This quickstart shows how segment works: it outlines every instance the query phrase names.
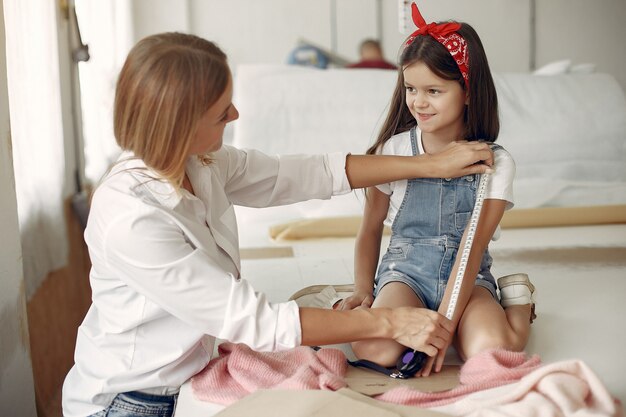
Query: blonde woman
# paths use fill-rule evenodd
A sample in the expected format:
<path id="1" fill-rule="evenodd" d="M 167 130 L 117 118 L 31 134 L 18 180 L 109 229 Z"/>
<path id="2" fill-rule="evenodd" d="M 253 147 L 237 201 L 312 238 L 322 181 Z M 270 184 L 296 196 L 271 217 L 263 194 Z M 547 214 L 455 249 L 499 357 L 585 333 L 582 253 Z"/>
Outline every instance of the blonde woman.
<path id="1" fill-rule="evenodd" d="M 243 151 L 222 144 L 223 127 L 240 116 L 232 101 L 232 79 L 225 54 L 213 43 L 191 35 L 167 32 L 142 39 L 130 52 L 117 82 L 114 115 L 115 138 L 124 153 L 95 191 L 85 235 L 92 264 L 90 279 L 94 301 L 78 331 L 74 366 L 67 375 L 63 390 L 63 411 L 65 416 L 108 416 L 173 415 L 179 386 L 209 363 L 202 339 L 212 345 L 216 337 L 264 351 L 287 349 L 300 345 L 318 345 L 385 337 L 434 355 L 450 337 L 451 325 L 442 315 L 426 309 L 410 308 L 340 311 L 300 308 L 293 302 L 271 303 L 240 276 L 240 262 L 234 204 L 261 207 L 291 203 L 314 198 L 326 198 L 362 187 L 413 177 L 452 177 L 486 171 L 493 162 L 492 153 L 485 144 L 458 142 L 438 154 L 413 157 L 395 157 L 335 154 L 273 157 L 251 150 Z"/>

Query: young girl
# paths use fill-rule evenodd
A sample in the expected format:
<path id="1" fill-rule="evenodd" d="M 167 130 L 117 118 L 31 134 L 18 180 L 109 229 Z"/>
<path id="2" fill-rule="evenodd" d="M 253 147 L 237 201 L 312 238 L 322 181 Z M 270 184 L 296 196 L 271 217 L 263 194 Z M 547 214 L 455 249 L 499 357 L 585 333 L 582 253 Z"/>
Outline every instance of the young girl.
<path id="1" fill-rule="evenodd" d="M 447 285 L 449 278 L 454 281 L 459 265 L 458 248 L 462 246 L 466 235 L 464 231 L 474 205 L 479 176 L 470 175 L 461 178 L 421 179 L 401 180 L 368 189 L 363 222 L 357 237 L 355 252 L 355 293 L 341 303 L 340 308 L 418 306 L 446 313 L 453 285 Z M 451 142 L 461 140 L 495 142 L 499 129 L 496 91 L 481 41 L 472 27 L 464 23 L 426 23 L 413 3 L 413 19 L 418 29 L 408 39 L 401 54 L 398 80 L 387 117 L 376 142 L 366 153 L 389 155 L 422 155 L 438 152 Z M 501 146 L 493 145 L 495 152 L 495 172 L 490 175 L 485 199 L 452 321 L 455 329 L 457 351 L 465 359 L 487 348 L 501 347 L 521 351 L 527 343 L 533 313 L 531 295 L 534 289 L 525 273 L 499 278 L 501 299 L 499 303 L 494 278 L 490 271 L 492 260 L 487 250 L 488 243 L 496 231 L 505 210 L 513 206 L 512 184 L 515 171 L 514 160 Z M 386 366 L 394 365 L 405 347 L 389 339 L 353 342 L 355 356 Z M 447 348 L 452 341 L 447 339 L 445 348 L 429 359 L 420 374 L 425 375 L 441 369 Z M 376 272 L 384 223 L 391 226 L 392 234 L 390 244 Z"/>

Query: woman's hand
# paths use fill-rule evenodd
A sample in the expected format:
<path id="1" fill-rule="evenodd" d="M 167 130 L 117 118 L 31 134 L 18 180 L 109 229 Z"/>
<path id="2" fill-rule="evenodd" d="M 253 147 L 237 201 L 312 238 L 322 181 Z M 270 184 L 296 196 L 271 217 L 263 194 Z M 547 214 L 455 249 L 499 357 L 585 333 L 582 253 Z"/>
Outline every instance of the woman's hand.
<path id="1" fill-rule="evenodd" d="M 359 307 L 369 308 L 372 304 L 374 299 L 371 291 L 359 291 L 357 290 L 350 296 L 340 301 L 338 309 L 343 310 L 350 310 Z"/>
<path id="2" fill-rule="evenodd" d="M 425 363 L 422 368 L 415 376 L 429 376 L 433 372 L 440 372 L 443 366 L 446 353 L 451 341 L 449 341 L 444 348 L 440 349 L 439 350 L 436 356 L 430 356 Z"/>
<path id="3" fill-rule="evenodd" d="M 437 312 L 423 308 L 410 307 L 386 308 L 356 308 L 352 310 L 339 310 L 299 307 L 302 339 L 301 345 L 318 346 L 373 339 L 392 339 L 403 345 L 425 353 L 429 356 L 434 356 L 452 340 L 453 324 L 446 318 Z"/>
<path id="4" fill-rule="evenodd" d="M 490 171 L 494 161 L 493 152 L 487 143 L 475 141 L 456 141 L 448 144 L 442 151 L 429 155 L 437 170 L 440 171 L 438 177 L 443 178 L 454 178 L 466 175 L 475 174 L 481 174 Z"/>
<path id="5" fill-rule="evenodd" d="M 423 308 L 407 307 L 399 307 L 392 310 L 391 322 L 392 328 L 392 338 L 403 345 L 422 352 L 433 358 L 451 342 L 454 329 L 452 322 L 442 315 L 437 312 Z"/>

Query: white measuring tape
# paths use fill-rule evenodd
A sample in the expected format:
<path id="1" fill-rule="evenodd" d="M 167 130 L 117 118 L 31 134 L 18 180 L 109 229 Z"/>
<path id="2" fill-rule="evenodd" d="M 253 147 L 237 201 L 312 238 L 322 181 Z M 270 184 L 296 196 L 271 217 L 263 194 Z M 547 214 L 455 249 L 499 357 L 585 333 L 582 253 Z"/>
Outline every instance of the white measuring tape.
<path id="1" fill-rule="evenodd" d="M 466 227 L 467 231 L 466 239 L 462 249 L 459 249 L 461 256 L 451 296 L 446 313 L 446 318 L 452 320 L 463 280 L 474 237 L 476 231 L 482 208 L 485 196 L 487 183 L 490 175 L 486 173 L 481 175 L 477 191 L 476 199 L 469 223 Z"/>

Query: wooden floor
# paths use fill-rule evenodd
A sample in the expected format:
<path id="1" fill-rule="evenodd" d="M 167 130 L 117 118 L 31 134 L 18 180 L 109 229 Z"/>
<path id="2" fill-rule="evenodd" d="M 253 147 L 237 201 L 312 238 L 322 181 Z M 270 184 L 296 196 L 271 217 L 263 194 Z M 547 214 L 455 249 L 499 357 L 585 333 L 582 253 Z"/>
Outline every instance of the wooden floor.
<path id="1" fill-rule="evenodd" d="M 65 211 L 70 247 L 70 258 L 67 266 L 50 274 L 27 303 L 31 352 L 38 417 L 61 417 L 61 388 L 65 376 L 73 364 L 73 356 L 77 329 L 90 305 L 91 293 L 88 277 L 90 264 L 81 226 L 73 214 L 68 201 Z"/>

